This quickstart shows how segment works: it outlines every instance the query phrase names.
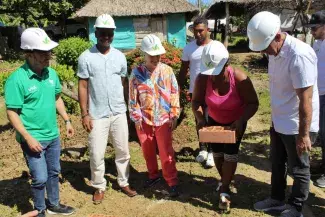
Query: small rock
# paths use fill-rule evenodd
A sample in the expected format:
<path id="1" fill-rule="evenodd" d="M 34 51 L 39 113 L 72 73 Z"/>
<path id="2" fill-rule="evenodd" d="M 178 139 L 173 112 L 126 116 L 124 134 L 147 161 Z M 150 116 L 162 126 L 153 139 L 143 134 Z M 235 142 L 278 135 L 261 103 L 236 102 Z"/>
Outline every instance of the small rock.
<path id="1" fill-rule="evenodd" d="M 81 153 L 79 151 L 71 150 L 67 150 L 67 155 L 72 158 L 75 159 L 77 159 L 81 157 Z"/>

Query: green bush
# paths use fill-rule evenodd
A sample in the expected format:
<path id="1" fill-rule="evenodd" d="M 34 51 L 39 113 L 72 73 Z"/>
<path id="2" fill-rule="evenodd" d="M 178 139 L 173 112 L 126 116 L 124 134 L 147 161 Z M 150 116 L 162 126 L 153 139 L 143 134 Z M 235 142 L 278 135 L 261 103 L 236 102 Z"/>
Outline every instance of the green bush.
<path id="1" fill-rule="evenodd" d="M 76 84 L 78 80 L 77 76 L 76 76 L 75 72 L 71 66 L 57 64 L 51 67 L 56 71 L 61 82 L 68 82 L 66 83 L 72 82 Z"/>
<path id="2" fill-rule="evenodd" d="M 58 64 L 72 66 L 75 71 L 77 68 L 78 62 L 78 58 L 83 52 L 91 47 L 91 43 L 90 42 L 78 37 L 72 37 L 65 39 L 61 40 L 58 47 L 54 49 L 54 53 L 56 57 L 56 60 Z"/>
<path id="3" fill-rule="evenodd" d="M 7 49 L 5 53 L 2 56 L 4 60 L 12 62 L 13 61 L 20 61 L 24 60 L 24 53 L 20 51 L 17 51 L 13 49 Z"/>
<path id="4" fill-rule="evenodd" d="M 77 88 L 76 88 L 78 84 L 78 79 L 75 73 L 75 72 L 71 66 L 63 65 L 59 65 L 59 64 L 52 67 L 57 73 L 60 80 L 62 86 L 73 92 L 75 92 Z M 67 112 L 71 114 L 76 114 L 76 115 L 80 114 L 80 108 L 78 102 L 62 94 L 61 94 L 63 101 L 64 101 Z"/>
<path id="5" fill-rule="evenodd" d="M 9 77 L 12 72 L 2 72 L 4 73 L 0 73 L 0 96 L 4 96 L 4 89 L 7 78 Z"/>

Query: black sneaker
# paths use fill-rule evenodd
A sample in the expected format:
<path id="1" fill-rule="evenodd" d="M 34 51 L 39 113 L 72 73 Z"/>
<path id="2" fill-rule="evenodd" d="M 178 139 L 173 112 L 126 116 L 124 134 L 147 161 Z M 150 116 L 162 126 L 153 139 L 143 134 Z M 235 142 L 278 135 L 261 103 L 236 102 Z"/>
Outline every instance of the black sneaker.
<path id="1" fill-rule="evenodd" d="M 46 217 L 46 214 L 44 209 L 43 211 L 39 211 L 36 217 Z"/>
<path id="2" fill-rule="evenodd" d="M 153 179 L 149 179 L 145 182 L 144 187 L 145 188 L 149 188 L 153 186 L 159 182 L 161 181 L 161 177 L 160 177 Z"/>
<path id="3" fill-rule="evenodd" d="M 169 197 L 174 198 L 179 196 L 180 194 L 180 190 L 178 185 L 174 185 L 176 186 L 171 186 L 170 189 L 169 193 Z"/>
<path id="4" fill-rule="evenodd" d="M 321 188 L 325 188 L 325 175 L 322 175 L 321 177 L 314 182 L 314 185 Z"/>
<path id="5" fill-rule="evenodd" d="M 64 206 L 66 205 L 59 204 L 59 205 L 51 207 L 49 207 L 47 208 L 47 212 L 50 214 L 55 214 L 66 215 L 70 215 L 74 213 L 75 211 L 75 209 L 69 206 Z"/>

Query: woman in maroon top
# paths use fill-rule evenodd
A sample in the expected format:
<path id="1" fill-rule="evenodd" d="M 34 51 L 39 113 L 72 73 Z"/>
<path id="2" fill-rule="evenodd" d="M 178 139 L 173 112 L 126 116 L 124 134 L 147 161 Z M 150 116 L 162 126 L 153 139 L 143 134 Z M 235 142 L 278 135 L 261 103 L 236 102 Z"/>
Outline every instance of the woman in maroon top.
<path id="1" fill-rule="evenodd" d="M 256 92 L 250 79 L 241 70 L 232 67 L 228 65 L 229 53 L 222 43 L 214 41 L 204 48 L 202 56 L 201 69 L 201 73 L 197 78 L 195 84 L 192 101 L 192 108 L 198 122 L 197 126 L 199 129 L 205 126 L 229 126 L 236 130 L 236 144 L 210 144 L 214 154 L 214 158 L 217 169 L 221 177 L 221 180 L 218 188 L 220 193 L 219 208 L 223 210 L 229 211 L 230 205 L 229 186 L 237 167 L 239 146 L 247 125 L 247 121 L 256 113 L 259 104 Z M 205 107 L 209 108 L 207 116 L 203 113 Z"/>

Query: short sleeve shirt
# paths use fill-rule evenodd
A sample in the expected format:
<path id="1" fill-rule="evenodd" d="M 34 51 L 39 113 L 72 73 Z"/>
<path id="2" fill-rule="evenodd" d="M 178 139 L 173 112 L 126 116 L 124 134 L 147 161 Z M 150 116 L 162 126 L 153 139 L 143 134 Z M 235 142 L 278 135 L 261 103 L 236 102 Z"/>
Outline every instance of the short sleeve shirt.
<path id="1" fill-rule="evenodd" d="M 25 128 L 36 140 L 41 141 L 51 140 L 56 138 L 59 136 L 59 132 L 57 124 L 56 111 L 56 97 L 61 91 L 61 87 L 58 76 L 54 69 L 49 67 L 44 70 L 41 77 L 32 71 L 27 63 L 26 63 L 10 75 L 5 84 L 5 97 L 6 107 L 9 109 L 17 109 L 21 120 Z M 17 132 L 17 142 L 23 142 L 24 140 L 21 135 Z"/>
<path id="2" fill-rule="evenodd" d="M 203 50 L 206 45 L 200 46 L 197 45 L 196 40 L 195 40 L 187 44 L 183 50 L 182 58 L 180 58 L 184 61 L 189 61 L 190 63 L 189 67 L 190 73 L 190 85 L 189 92 L 192 93 L 194 89 L 195 80 L 201 70 L 200 68 L 201 62 L 201 58 Z"/>
<path id="3" fill-rule="evenodd" d="M 312 132 L 318 132 L 319 126 L 319 101 L 317 83 L 317 57 L 313 49 L 305 43 L 289 35 L 288 34 L 278 56 L 270 56 L 269 59 L 268 71 L 269 75 L 272 116 L 272 120 L 276 131 L 283 134 L 289 135 L 298 134 L 299 132 L 299 99 L 296 93 L 296 89 L 298 89 L 313 86 L 312 109 L 313 107 L 312 120 L 310 130 Z"/>
<path id="4" fill-rule="evenodd" d="M 319 95 L 325 95 L 325 40 L 318 40 L 314 43 L 313 47 L 318 58 L 318 65 L 317 63 L 318 69 L 318 85 Z"/>
<path id="5" fill-rule="evenodd" d="M 127 62 L 124 54 L 111 46 L 109 53 L 104 55 L 100 53 L 95 44 L 93 47 L 83 53 L 78 60 L 78 71 L 77 76 L 82 79 L 88 79 L 89 97 L 89 114 L 94 119 L 98 119 L 115 115 L 121 114 L 126 112 L 126 108 L 121 77 L 127 77 Z"/>

